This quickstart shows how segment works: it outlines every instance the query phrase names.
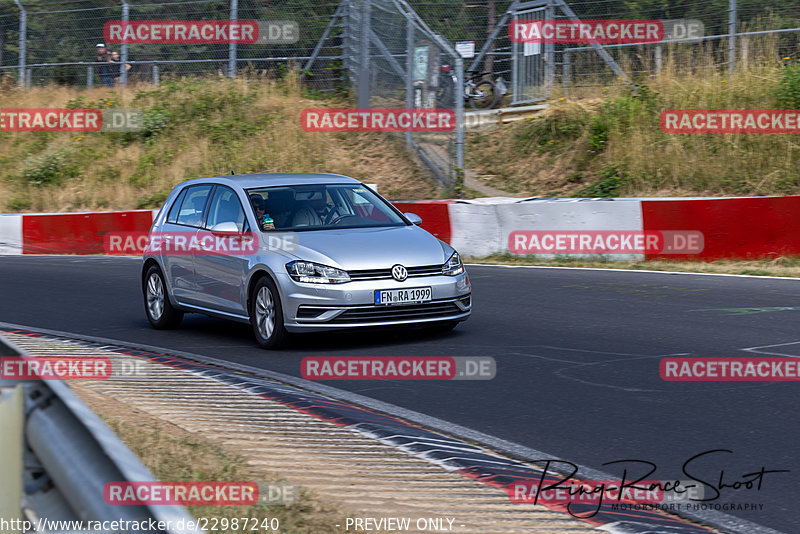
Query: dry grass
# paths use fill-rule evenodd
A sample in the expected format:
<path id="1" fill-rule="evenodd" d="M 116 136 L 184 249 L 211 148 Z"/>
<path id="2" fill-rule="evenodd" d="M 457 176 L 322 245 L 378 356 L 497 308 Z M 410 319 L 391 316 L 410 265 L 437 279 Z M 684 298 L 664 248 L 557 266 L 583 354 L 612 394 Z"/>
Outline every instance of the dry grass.
<path id="1" fill-rule="evenodd" d="M 384 134 L 335 134 L 303 132 L 300 123 L 300 112 L 307 107 L 343 106 L 345 102 L 313 100 L 306 95 L 293 75 L 278 81 L 255 78 L 165 81 L 157 88 L 148 85 L 117 90 L 99 89 L 85 90 L 63 87 L 34 88 L 23 93 L 9 86 L 0 86 L 3 107 L 102 107 L 144 109 L 147 125 L 143 133 L 0 133 L 0 212 L 27 211 L 67 211 L 158 207 L 171 188 L 180 181 L 194 177 L 261 172 L 329 172 L 349 175 L 377 185 L 382 194 L 395 198 L 433 198 L 439 194 L 405 150 L 401 140 Z"/>
<path id="2" fill-rule="evenodd" d="M 493 176 L 487 183 L 499 188 L 528 195 L 589 196 L 707 196 L 800 194 L 800 134 L 667 134 L 660 131 L 659 114 L 663 109 L 769 109 L 778 107 L 777 88 L 785 62 L 777 56 L 775 37 L 750 41 L 751 63 L 732 74 L 711 64 L 716 51 L 685 47 L 665 47 L 662 74 L 640 79 L 638 96 L 622 86 L 595 88 L 591 97 L 556 98 L 549 109 L 535 118 L 516 122 L 487 133 L 470 133 L 467 153 L 469 166 L 480 174 Z M 757 51 L 761 61 L 753 60 Z"/>

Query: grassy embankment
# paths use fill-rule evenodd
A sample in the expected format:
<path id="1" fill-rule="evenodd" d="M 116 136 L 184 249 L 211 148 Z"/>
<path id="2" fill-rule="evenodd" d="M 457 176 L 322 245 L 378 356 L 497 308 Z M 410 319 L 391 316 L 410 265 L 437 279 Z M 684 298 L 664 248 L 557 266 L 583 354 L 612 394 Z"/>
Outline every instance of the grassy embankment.
<path id="1" fill-rule="evenodd" d="M 791 195 L 800 193 L 800 134 L 775 133 L 727 134 L 700 133 L 690 134 L 667 134 L 660 131 L 659 116 L 663 109 L 800 109 L 800 61 L 778 56 L 775 42 L 765 39 L 751 42 L 751 50 L 758 50 L 763 59 L 731 74 L 721 67 L 703 63 L 714 54 L 665 49 L 665 61 L 661 75 L 634 79 L 639 88 L 637 95 L 624 86 L 602 87 L 582 91 L 583 98 L 555 96 L 549 109 L 538 117 L 513 123 L 496 131 L 471 134 L 467 153 L 468 167 L 481 175 L 487 184 L 505 190 L 532 196 L 590 197 Z"/>
<path id="2" fill-rule="evenodd" d="M 402 140 L 378 133 L 307 133 L 301 129 L 299 117 L 303 108 L 345 104 L 341 101 L 314 101 L 303 90 L 291 74 L 282 80 L 242 79 L 232 81 L 223 79 L 166 81 L 158 87 L 147 85 L 120 90 L 97 89 L 87 90 L 55 86 L 18 91 L 8 78 L 0 87 L 0 108 L 141 108 L 145 115 L 145 131 L 134 133 L 0 133 L 0 213 L 48 211 L 53 212 L 146 208 L 158 207 L 175 184 L 188 178 L 252 172 L 331 172 L 349 175 L 378 185 L 381 193 L 392 198 L 431 198 L 438 193 L 403 148 Z"/>

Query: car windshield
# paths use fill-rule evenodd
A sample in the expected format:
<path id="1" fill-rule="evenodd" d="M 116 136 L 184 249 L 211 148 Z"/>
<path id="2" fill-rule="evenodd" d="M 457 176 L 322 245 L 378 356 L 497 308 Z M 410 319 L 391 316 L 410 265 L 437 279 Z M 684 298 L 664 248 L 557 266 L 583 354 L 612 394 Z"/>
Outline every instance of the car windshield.
<path id="1" fill-rule="evenodd" d="M 247 191 L 257 221 L 262 231 L 294 231 L 395 226 L 402 226 L 407 224 L 388 203 L 361 184 L 318 184 L 255 188 Z"/>

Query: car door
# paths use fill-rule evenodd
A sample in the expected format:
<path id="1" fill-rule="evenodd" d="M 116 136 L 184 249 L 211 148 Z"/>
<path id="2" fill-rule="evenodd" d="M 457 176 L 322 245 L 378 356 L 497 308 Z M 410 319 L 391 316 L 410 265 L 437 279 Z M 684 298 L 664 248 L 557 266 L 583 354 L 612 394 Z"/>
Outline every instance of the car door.
<path id="1" fill-rule="evenodd" d="M 200 184 L 188 186 L 178 199 L 181 203 L 177 210 L 171 209 L 160 235 L 162 263 L 174 297 L 179 303 L 193 304 L 197 302 L 197 286 L 195 277 L 194 262 L 193 256 L 186 246 L 197 232 L 203 225 L 206 206 L 214 184 Z"/>
<path id="2" fill-rule="evenodd" d="M 204 250 L 194 256 L 194 264 L 197 287 L 198 305 L 218 311 L 243 316 L 247 314 L 243 287 L 248 268 L 248 255 L 239 250 L 230 250 L 236 248 L 229 232 L 215 232 L 214 228 L 223 223 L 234 223 L 239 236 L 249 229 L 244 210 L 236 192 L 227 186 L 218 185 L 213 193 L 209 206 L 204 228 L 198 232 L 198 242 L 216 242 L 211 251 Z"/>

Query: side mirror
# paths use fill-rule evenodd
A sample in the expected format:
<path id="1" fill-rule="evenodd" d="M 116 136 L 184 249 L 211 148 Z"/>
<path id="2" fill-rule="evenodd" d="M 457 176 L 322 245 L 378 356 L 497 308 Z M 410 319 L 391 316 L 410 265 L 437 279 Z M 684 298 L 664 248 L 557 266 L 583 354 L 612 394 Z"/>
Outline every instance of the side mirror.
<path id="1" fill-rule="evenodd" d="M 225 221 L 227 222 L 222 222 L 215 225 L 209 230 L 216 235 L 236 235 L 241 233 L 236 223 L 232 221 Z"/>
<path id="2" fill-rule="evenodd" d="M 404 216 L 413 224 L 418 226 L 422 224 L 422 218 L 416 214 L 408 212 L 409 213 L 404 213 Z"/>

